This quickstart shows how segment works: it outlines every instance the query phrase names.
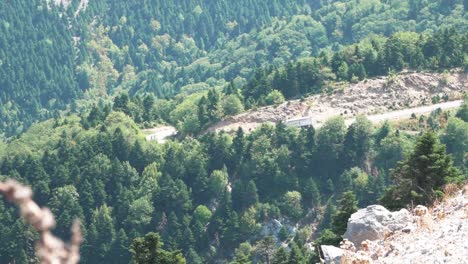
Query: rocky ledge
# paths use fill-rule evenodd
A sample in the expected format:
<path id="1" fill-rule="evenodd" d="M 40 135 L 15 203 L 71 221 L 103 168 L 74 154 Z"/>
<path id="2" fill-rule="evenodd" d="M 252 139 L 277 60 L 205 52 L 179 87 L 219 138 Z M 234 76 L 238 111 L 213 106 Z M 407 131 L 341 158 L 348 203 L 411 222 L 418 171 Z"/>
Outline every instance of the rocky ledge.
<path id="1" fill-rule="evenodd" d="M 459 191 L 445 201 L 428 208 L 419 205 L 411 211 L 404 209 L 397 212 L 391 212 L 381 206 L 373 205 L 359 211 L 352 215 L 348 222 L 347 230 L 339 248 L 332 246 L 322 246 L 323 258 L 324 263 L 362 264 L 379 263 L 468 263 L 468 244 L 465 240 L 468 236 L 468 185 L 463 191 Z"/>

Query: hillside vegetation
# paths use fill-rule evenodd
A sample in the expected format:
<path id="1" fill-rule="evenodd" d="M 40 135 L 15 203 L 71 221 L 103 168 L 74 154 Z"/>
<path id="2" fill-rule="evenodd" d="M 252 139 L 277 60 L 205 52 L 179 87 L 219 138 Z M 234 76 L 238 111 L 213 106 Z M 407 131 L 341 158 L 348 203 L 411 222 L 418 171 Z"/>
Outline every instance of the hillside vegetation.
<path id="1" fill-rule="evenodd" d="M 454 28 L 466 33 L 466 13 L 463 1 L 431 1 L 423 0 L 401 1 L 291 1 L 275 0 L 268 4 L 260 1 L 221 2 L 186 0 L 173 2 L 161 1 L 140 3 L 136 1 L 90 1 L 86 6 L 78 0 L 69 1 L 69 5 L 56 7 L 41 0 L 16 0 L 2 3 L 2 18 L 0 23 L 3 28 L 0 40 L 3 47 L 0 59 L 1 90 L 0 94 L 1 110 L 0 130 L 8 136 L 20 133 L 36 120 L 42 120 L 59 114 L 59 110 L 86 111 L 100 101 L 124 91 L 131 95 L 149 93 L 161 98 L 170 97 L 180 93 L 190 93 L 211 88 L 222 88 L 232 81 L 239 88 L 249 81 L 258 67 L 280 67 L 298 59 L 317 55 L 323 50 L 339 50 L 342 45 L 348 45 L 374 34 L 389 36 L 400 31 L 433 33 L 442 28 Z M 440 64 L 445 67 L 447 60 Z"/>
<path id="2" fill-rule="evenodd" d="M 80 250 L 83 263 L 234 263 L 316 263 L 319 245 L 338 243 L 346 228 L 346 220 L 360 207 L 380 202 L 391 208 L 401 208 L 413 203 L 429 204 L 443 197 L 442 189 L 445 184 L 459 185 L 468 180 L 468 99 L 466 95 L 466 68 L 468 59 L 466 6 L 462 0 L 350 0 L 334 1 L 250 0 L 228 1 L 196 0 L 156 1 L 92 0 L 49 1 L 39 0 L 13 0 L 0 2 L 0 182 L 10 178 L 33 188 L 35 201 L 50 208 L 57 221 L 56 236 L 68 241 L 69 227 L 75 219 L 80 219 L 84 240 Z M 38 263 L 33 243 L 40 235 L 18 217 L 19 210 L 2 199 L 0 203 L 0 263 Z M 261 125 L 251 131 L 206 132 L 209 127 L 222 120 L 272 109 L 276 119 L 315 110 L 310 102 L 316 102 L 334 114 L 324 115 L 319 127 L 288 127 L 282 123 Z M 426 116 L 414 116 L 408 121 L 375 125 L 361 114 L 455 100 L 459 103 L 464 95 L 466 99 L 459 109 L 444 111 L 437 109 Z M 162 143 L 146 140 L 145 133 L 161 126 L 174 126 L 180 132 Z M 344 121 L 349 117 L 355 118 L 351 125 Z"/>
<path id="3" fill-rule="evenodd" d="M 85 238 L 82 253 L 84 263 L 127 263 L 131 255 L 129 249 L 133 239 L 144 236 L 149 232 L 159 232 L 166 250 L 180 249 L 189 263 L 201 263 L 232 258 L 235 251 L 235 261 L 252 258 L 261 252 L 263 246 L 276 248 L 275 243 L 295 237 L 291 246 L 304 260 L 316 257 L 315 253 L 302 248 L 312 233 L 311 223 L 319 223 L 319 230 L 326 230 L 317 243 L 334 242 L 343 230 L 338 227 L 347 216 L 346 202 L 353 202 L 361 206 L 375 203 L 391 181 L 403 185 L 392 190 L 392 197 L 401 197 L 401 201 L 383 198 L 397 207 L 412 200 L 420 202 L 433 198 L 441 184 L 466 180 L 466 147 L 468 126 L 465 103 L 455 116 L 449 113 L 434 112 L 429 120 L 420 119 L 421 128 L 437 123 L 433 128 L 439 135 L 429 133 L 422 136 L 413 136 L 402 133 L 387 123 L 376 129 L 364 118 L 359 118 L 347 129 L 342 118 L 331 119 L 316 131 L 312 128 L 287 128 L 283 125 L 264 126 L 247 136 L 240 130 L 233 136 L 223 133 L 206 135 L 198 139 L 188 138 L 181 141 L 170 141 L 162 145 L 144 140 L 134 122 L 123 113 L 111 111 L 94 120 L 93 126 L 84 129 L 85 119 L 74 116 L 59 118 L 35 125 L 25 134 L 3 147 L 0 173 L 32 185 L 37 202 L 48 205 L 57 216 L 58 227 L 54 232 L 64 238 L 74 217 L 82 219 Z M 37 234 L 28 231 L 23 222 L 16 217 L 16 210 L 0 200 L 0 207 L 3 211 L 0 223 L 0 254 L 2 262 L 24 262 L 33 258 L 30 244 Z M 285 226 L 281 232 L 269 240 L 263 240 L 263 228 L 276 218 Z M 404 178 L 424 183 L 425 192 L 421 192 Z M 435 186 L 427 180 L 440 175 Z M 445 155 L 446 146 L 455 159 Z M 432 159 L 425 161 L 420 158 L 427 154 Z M 407 172 L 412 167 L 425 169 Z M 436 191 L 427 198 L 428 189 Z"/>

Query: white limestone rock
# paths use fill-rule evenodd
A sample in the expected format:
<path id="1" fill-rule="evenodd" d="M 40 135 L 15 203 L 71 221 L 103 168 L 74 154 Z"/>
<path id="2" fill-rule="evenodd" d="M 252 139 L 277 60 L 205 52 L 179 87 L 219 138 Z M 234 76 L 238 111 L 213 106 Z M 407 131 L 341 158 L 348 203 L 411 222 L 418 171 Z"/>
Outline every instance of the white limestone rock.
<path id="1" fill-rule="evenodd" d="M 351 217 L 348 221 L 347 230 L 343 237 L 353 242 L 356 245 L 361 245 L 362 241 L 368 240 L 372 241 L 382 239 L 388 234 L 401 230 L 413 224 L 413 217 L 410 212 L 405 209 L 403 209 L 397 212 L 391 212 L 382 206 L 378 205 L 373 205 L 363 209 L 359 210 L 351 216 Z"/>
<path id="2" fill-rule="evenodd" d="M 323 245 L 321 248 L 323 255 L 325 263 L 326 264 L 337 264 L 341 263 L 341 258 L 344 252 L 343 249 L 336 247 L 332 246 L 328 246 Z"/>

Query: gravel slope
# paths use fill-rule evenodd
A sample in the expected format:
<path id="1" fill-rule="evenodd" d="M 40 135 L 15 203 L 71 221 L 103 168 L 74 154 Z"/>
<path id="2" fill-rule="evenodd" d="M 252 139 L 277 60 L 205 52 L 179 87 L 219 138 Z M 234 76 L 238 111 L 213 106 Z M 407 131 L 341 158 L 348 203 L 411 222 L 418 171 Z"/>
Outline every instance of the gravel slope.
<path id="1" fill-rule="evenodd" d="M 433 221 L 429 226 L 420 228 L 415 231 L 408 234 L 402 233 L 389 238 L 388 242 L 392 244 L 395 249 L 389 253 L 386 257 L 378 260 L 378 263 L 422 263 L 426 264 L 433 263 L 452 263 L 457 264 L 468 263 L 468 193 L 461 194 L 438 206 L 434 207 L 431 214 Z"/>
<path id="2" fill-rule="evenodd" d="M 315 95 L 301 100 L 292 100 L 280 105 L 264 107 L 234 116 L 228 117 L 211 127 L 207 131 L 236 131 L 240 126 L 247 132 L 252 130 L 264 123 L 273 123 L 306 116 L 311 118 L 314 127 L 319 127 L 329 118 L 340 115 L 350 122 L 358 115 L 368 115 L 372 121 L 379 122 L 388 119 L 397 119 L 410 117 L 412 113 L 426 113 L 441 107 L 457 107 L 464 92 L 468 91 L 467 73 L 460 71 L 454 71 L 446 74 L 432 73 L 402 73 L 394 77 L 383 77 L 367 80 L 354 84 L 349 84 L 335 89 L 335 93 Z M 450 103 L 438 105 L 431 105 L 432 96 L 448 96 Z"/>

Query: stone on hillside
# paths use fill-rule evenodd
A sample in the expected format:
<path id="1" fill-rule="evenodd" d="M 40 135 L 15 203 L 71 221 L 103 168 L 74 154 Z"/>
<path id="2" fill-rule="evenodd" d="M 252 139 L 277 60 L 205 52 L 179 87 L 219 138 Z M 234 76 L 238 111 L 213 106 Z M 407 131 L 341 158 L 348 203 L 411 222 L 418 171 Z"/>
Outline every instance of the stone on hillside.
<path id="1" fill-rule="evenodd" d="M 420 205 L 418 205 L 413 211 L 416 216 L 423 216 L 427 214 L 429 213 L 427 212 L 429 212 L 427 207 Z"/>
<path id="2" fill-rule="evenodd" d="M 278 220 L 274 219 L 268 222 L 263 225 L 260 234 L 264 237 L 268 236 L 272 236 L 276 237 L 283 226 L 283 224 Z"/>
<path id="3" fill-rule="evenodd" d="M 413 223 L 413 218 L 409 211 L 403 209 L 397 212 L 391 212 L 382 206 L 378 205 L 373 205 L 363 209 L 359 210 L 351 216 L 351 217 L 348 221 L 347 230 L 343 237 L 353 242 L 355 246 L 360 246 L 363 241 L 368 240 L 372 241 L 380 239 L 384 239 L 387 234 L 401 230 Z"/>
<path id="4" fill-rule="evenodd" d="M 321 249 L 323 254 L 324 260 L 326 264 L 336 264 L 341 263 L 341 258 L 344 252 L 343 249 L 337 247 L 331 246 L 321 246 Z"/>

